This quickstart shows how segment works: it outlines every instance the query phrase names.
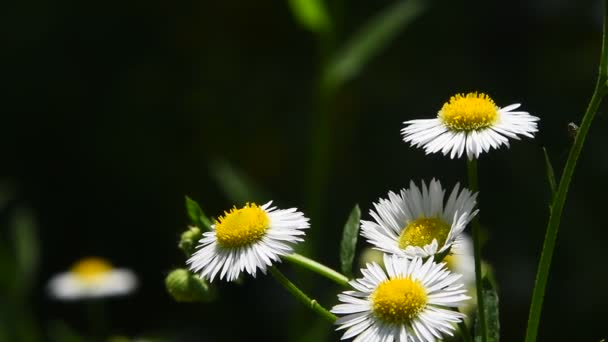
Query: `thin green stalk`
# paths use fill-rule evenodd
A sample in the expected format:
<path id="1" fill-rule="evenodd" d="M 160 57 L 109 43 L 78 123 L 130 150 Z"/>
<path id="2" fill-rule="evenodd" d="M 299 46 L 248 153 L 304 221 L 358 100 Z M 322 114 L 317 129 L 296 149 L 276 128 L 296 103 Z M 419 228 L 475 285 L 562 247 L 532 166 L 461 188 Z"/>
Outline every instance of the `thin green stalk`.
<path id="1" fill-rule="evenodd" d="M 106 319 L 107 319 L 104 300 L 102 299 L 91 299 L 86 301 L 86 313 L 88 320 L 91 336 L 91 340 L 96 341 L 101 341 L 105 340 L 107 331 L 106 332 L 107 324 Z"/>
<path id="2" fill-rule="evenodd" d="M 481 332 L 482 342 L 487 342 L 487 327 L 485 317 L 485 309 L 483 293 L 481 267 L 481 229 L 477 216 L 472 221 L 472 226 L 474 250 L 474 260 L 475 274 L 477 298 L 477 305 L 479 328 Z M 477 159 L 467 160 L 467 164 L 468 186 L 471 191 L 478 192 Z"/>
<path id="3" fill-rule="evenodd" d="M 270 272 L 279 283 L 289 292 L 301 302 L 308 307 L 325 319 L 331 323 L 333 323 L 336 321 L 337 317 L 318 303 L 316 300 L 310 298 L 278 270 L 276 267 L 273 266 L 269 268 Z"/>
<path id="4" fill-rule="evenodd" d="M 606 40 L 608 39 L 606 26 L 608 14 L 608 8 L 604 20 L 604 36 L 600 66 L 600 74 L 595 89 L 581 123 L 573 145 L 570 150 L 558 188 L 551 206 L 551 210 L 538 268 L 528 320 L 528 324 L 525 342 L 532 342 L 536 341 L 546 286 L 560 223 L 561 217 L 568 191 L 576 165 L 578 159 L 594 117 L 603 98 L 608 92 L 606 81 L 606 63 L 608 62 Z"/>
<path id="5" fill-rule="evenodd" d="M 313 260 L 299 254 L 293 253 L 294 254 L 283 256 L 282 258 L 294 264 L 296 264 L 321 275 L 333 281 L 342 286 L 349 287 L 349 279 L 342 274 L 332 269 Z"/>
<path id="6" fill-rule="evenodd" d="M 466 325 L 465 321 L 464 320 L 458 323 L 458 325 L 459 329 L 461 333 L 462 338 L 464 342 L 473 342 L 472 338 L 467 326 Z"/>

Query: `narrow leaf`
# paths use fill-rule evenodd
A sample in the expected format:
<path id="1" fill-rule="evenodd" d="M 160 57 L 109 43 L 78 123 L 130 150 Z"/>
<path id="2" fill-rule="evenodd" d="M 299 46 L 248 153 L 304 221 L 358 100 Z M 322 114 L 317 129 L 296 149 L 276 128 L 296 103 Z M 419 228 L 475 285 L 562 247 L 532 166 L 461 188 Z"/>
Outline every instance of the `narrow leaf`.
<path id="1" fill-rule="evenodd" d="M 551 196 L 552 200 L 555 195 L 557 188 L 557 187 L 554 170 L 551 163 L 548 153 L 545 147 L 543 147 L 543 149 L 545 160 L 546 169 L 547 177 L 549 184 L 551 192 Z"/>
<path id="2" fill-rule="evenodd" d="M 352 265 L 354 258 L 360 223 L 360 218 L 361 214 L 359 206 L 355 205 L 350 214 L 344 226 L 340 252 L 341 269 L 343 274 L 347 275 L 350 278 L 352 278 Z"/>
<path id="3" fill-rule="evenodd" d="M 188 216 L 191 224 L 205 230 L 210 230 L 212 224 L 210 220 L 204 213 L 197 202 L 186 196 L 185 199 L 185 204 Z"/>
<path id="4" fill-rule="evenodd" d="M 499 314 L 499 301 L 497 292 L 494 287 L 490 278 L 484 276 L 482 283 L 482 290 L 484 298 L 485 312 L 486 324 L 488 337 L 487 342 L 499 342 L 500 331 Z M 475 341 L 478 342 L 482 341 L 482 337 L 476 332 Z"/>
<path id="5" fill-rule="evenodd" d="M 355 77 L 371 58 L 378 54 L 406 27 L 423 12 L 425 6 L 421 0 L 407 0 L 403 1 L 398 1 L 394 4 L 389 6 L 380 13 L 374 17 L 360 29 L 340 52 L 335 55 L 325 72 L 324 79 L 325 86 L 332 88 L 338 87 L 343 83 Z"/>
<path id="6" fill-rule="evenodd" d="M 313 32 L 321 34 L 329 31 L 330 29 L 331 23 L 329 14 L 323 0 L 289 0 L 289 6 L 294 16 L 301 26 Z"/>

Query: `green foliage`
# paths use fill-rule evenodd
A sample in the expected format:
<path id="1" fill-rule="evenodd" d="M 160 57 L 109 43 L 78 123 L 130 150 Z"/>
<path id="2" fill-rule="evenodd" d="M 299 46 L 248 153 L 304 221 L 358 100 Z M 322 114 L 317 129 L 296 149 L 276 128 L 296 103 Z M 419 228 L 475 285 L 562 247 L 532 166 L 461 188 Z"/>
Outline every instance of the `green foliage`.
<path id="1" fill-rule="evenodd" d="M 341 242 L 340 254 L 341 268 L 342 273 L 352 279 L 352 265 L 354 258 L 360 224 L 360 218 L 361 214 L 359 206 L 355 205 L 350 214 L 344 226 L 342 239 Z"/>
<path id="2" fill-rule="evenodd" d="M 331 30 L 331 20 L 324 2 L 324 0 L 289 0 L 289 6 L 295 18 L 301 26 L 309 30 L 318 34 L 322 34 Z"/>
<path id="3" fill-rule="evenodd" d="M 212 224 L 210 220 L 204 213 L 197 202 L 186 196 L 185 199 L 185 204 L 188 216 L 191 224 L 198 227 L 206 230 L 210 230 Z"/>
<path id="4" fill-rule="evenodd" d="M 29 293 L 33 285 L 38 268 L 39 258 L 39 243 L 36 224 L 30 211 L 22 208 L 18 208 L 11 213 L 8 230 L 9 234 L 8 240 L 4 240 L 5 236 L 0 236 L 0 288 L 6 295 L 2 297 L 2 308 L 0 312 L 0 341 L 39 341 L 40 337 L 36 322 L 29 306 Z M 13 198 L 0 190 L 0 209 Z"/>
<path id="5" fill-rule="evenodd" d="M 378 54 L 406 27 L 424 11 L 426 5 L 420 0 L 409 0 L 405 1 L 399 1 L 385 9 L 366 23 L 350 40 L 343 49 L 336 54 L 326 70 L 323 81 L 326 87 L 333 88 L 338 87 L 345 82 L 355 77 L 371 58 Z"/>
<path id="6" fill-rule="evenodd" d="M 498 342 L 500 337 L 499 307 L 499 301 L 497 292 L 493 284 L 493 281 L 485 275 L 482 281 L 482 291 L 484 299 L 485 313 L 486 325 L 488 337 L 487 342 Z M 478 334 L 481 332 L 476 330 L 475 342 L 482 341 L 482 337 Z M 476 326 L 480 326 L 477 323 Z"/>

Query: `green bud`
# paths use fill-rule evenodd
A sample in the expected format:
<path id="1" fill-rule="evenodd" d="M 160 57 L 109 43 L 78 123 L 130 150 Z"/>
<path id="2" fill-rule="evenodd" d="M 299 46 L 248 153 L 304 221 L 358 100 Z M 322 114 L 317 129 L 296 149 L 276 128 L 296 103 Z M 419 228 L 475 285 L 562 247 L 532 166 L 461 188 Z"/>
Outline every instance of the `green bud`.
<path id="1" fill-rule="evenodd" d="M 178 247 L 185 253 L 187 257 L 191 256 L 199 240 L 201 239 L 202 235 L 201 229 L 195 226 L 190 226 L 188 230 L 182 233 L 180 241 Z"/>
<path id="2" fill-rule="evenodd" d="M 203 279 L 185 269 L 175 269 L 166 277 L 165 282 L 168 293 L 178 302 L 209 302 L 215 298 L 215 290 Z"/>

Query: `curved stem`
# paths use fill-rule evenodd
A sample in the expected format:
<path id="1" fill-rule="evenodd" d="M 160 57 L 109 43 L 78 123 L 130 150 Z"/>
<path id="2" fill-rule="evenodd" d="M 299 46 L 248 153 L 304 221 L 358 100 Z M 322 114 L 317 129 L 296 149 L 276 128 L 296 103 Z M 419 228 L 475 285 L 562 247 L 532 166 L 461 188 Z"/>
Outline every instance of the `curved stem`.
<path id="1" fill-rule="evenodd" d="M 480 333 L 475 335 L 481 335 L 481 339 L 483 342 L 487 342 L 487 326 L 485 318 L 485 306 L 483 294 L 481 266 L 481 229 L 477 215 L 472 221 L 472 227 L 474 250 L 474 257 L 475 277 L 476 285 L 477 303 L 478 317 Z M 467 160 L 468 189 L 474 192 L 478 192 L 477 159 L 472 160 Z"/>
<path id="2" fill-rule="evenodd" d="M 310 298 L 278 270 L 276 267 L 273 266 L 269 268 L 270 272 L 277 281 L 289 292 L 301 302 L 317 313 L 322 317 L 331 323 L 333 323 L 336 321 L 337 317 L 318 303 L 316 300 Z"/>
<path id="3" fill-rule="evenodd" d="M 290 262 L 301 266 L 319 274 L 335 282 L 340 285 L 345 287 L 349 287 L 349 279 L 342 274 L 326 266 L 306 257 L 296 253 L 292 253 L 294 254 L 283 256 L 282 258 Z"/>
<path id="4" fill-rule="evenodd" d="M 602 99 L 607 93 L 606 85 L 602 82 L 598 82 L 587 109 L 573 145 L 570 151 L 552 206 L 542 250 L 537 273 L 528 320 L 528 324 L 525 341 L 528 342 L 536 341 L 546 285 L 549 273 L 562 213 L 570 184 L 576 165 L 579 156 L 593 119 Z"/>
<path id="5" fill-rule="evenodd" d="M 604 2 L 604 18 L 602 48 L 599 66 L 599 74 L 595 89 L 581 123 L 573 145 L 570 150 L 558 188 L 553 200 L 537 273 L 529 315 L 525 341 L 530 342 L 536 341 L 546 286 L 562 213 L 570 184 L 578 159 L 594 117 L 603 98 L 608 92 L 608 87 L 606 83 L 608 76 L 608 1 Z"/>

